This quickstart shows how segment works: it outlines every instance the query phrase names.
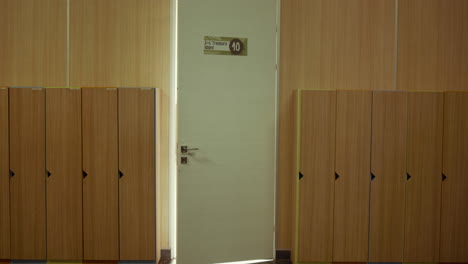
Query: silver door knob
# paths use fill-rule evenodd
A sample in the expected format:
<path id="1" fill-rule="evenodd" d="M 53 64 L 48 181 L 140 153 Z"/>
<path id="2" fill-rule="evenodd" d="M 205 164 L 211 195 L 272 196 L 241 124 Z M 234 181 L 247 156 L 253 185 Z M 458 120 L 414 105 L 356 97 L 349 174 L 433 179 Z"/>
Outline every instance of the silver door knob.
<path id="1" fill-rule="evenodd" d="M 186 153 L 190 151 L 199 150 L 199 148 L 193 148 L 189 149 L 188 146 L 181 146 L 181 153 Z"/>

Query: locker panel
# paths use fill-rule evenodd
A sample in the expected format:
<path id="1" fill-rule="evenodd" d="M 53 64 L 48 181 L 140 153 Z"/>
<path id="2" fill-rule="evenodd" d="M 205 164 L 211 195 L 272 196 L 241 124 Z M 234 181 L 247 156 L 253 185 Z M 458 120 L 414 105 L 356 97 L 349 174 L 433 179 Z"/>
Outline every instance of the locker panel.
<path id="1" fill-rule="evenodd" d="M 335 182 L 334 219 L 334 240 L 333 261 L 365 262 L 368 258 L 369 206 L 371 140 L 371 125 L 372 91 L 337 91 L 336 143 L 336 172 L 339 177 Z"/>
<path id="2" fill-rule="evenodd" d="M 299 182 L 298 262 L 310 262 L 314 261 L 327 262 L 332 261 L 333 237 L 333 214 L 334 180 L 335 141 L 336 91 L 301 91 L 300 134 L 300 171 L 304 177 Z"/>
<path id="3" fill-rule="evenodd" d="M 81 89 L 63 89 L 47 89 L 46 94 L 46 153 L 47 183 L 47 255 L 49 260 L 81 260 L 83 256 L 82 211 L 82 158 L 81 147 Z"/>
<path id="4" fill-rule="evenodd" d="M 442 183 L 441 227 L 440 262 L 468 262 L 468 256 L 468 173 L 468 102 L 468 93 L 445 93 L 444 112 L 444 128 L 443 151 L 443 173 L 447 178 Z"/>
<path id="5" fill-rule="evenodd" d="M 84 260 L 119 260 L 119 228 L 118 223 L 119 219 L 118 190 L 118 123 L 117 88 L 84 88 L 82 92 L 82 129 L 83 151 L 83 171 L 86 176 L 83 180 L 83 224 Z"/>
<path id="6" fill-rule="evenodd" d="M 442 145 L 443 123 L 443 93 L 429 92 L 409 92 L 408 97 L 408 131 L 407 154 L 407 167 L 408 179 L 406 185 L 405 241 L 404 262 L 439 262 L 440 222 L 441 177 L 442 167 Z"/>
<path id="7" fill-rule="evenodd" d="M 9 167 L 9 149 L 8 106 L 8 89 L 6 88 L 0 87 L 0 235 L 0 259 L 10 259 L 10 204 Z"/>
<path id="8" fill-rule="evenodd" d="M 370 239 L 369 262 L 399 262 L 403 261 L 404 237 L 404 219 L 406 168 L 406 146 L 407 124 L 407 96 L 405 92 L 395 92 L 377 91 L 373 93 L 371 172 L 375 177 L 371 182 L 370 221 Z"/>
<path id="9" fill-rule="evenodd" d="M 45 93 L 43 88 L 16 88 L 9 91 L 10 149 L 10 168 L 14 175 L 10 180 L 11 240 L 11 258 L 20 260 L 29 259 L 46 259 L 46 226 L 45 159 Z"/>
<path id="10" fill-rule="evenodd" d="M 155 249 L 155 169 L 155 89 L 119 88 L 118 93 L 119 123 L 119 171 L 123 174 L 119 181 L 120 235 L 120 260 L 156 260 Z"/>

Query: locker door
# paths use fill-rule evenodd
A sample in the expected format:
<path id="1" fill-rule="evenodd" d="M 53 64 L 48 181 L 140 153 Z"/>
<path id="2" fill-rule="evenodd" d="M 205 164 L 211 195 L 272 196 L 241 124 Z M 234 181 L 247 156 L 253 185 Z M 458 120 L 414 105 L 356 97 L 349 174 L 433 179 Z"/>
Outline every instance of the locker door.
<path id="1" fill-rule="evenodd" d="M 83 256 L 82 225 L 82 180 L 81 125 L 81 91 L 77 89 L 47 89 L 46 94 L 46 151 L 47 185 L 47 255 L 49 260 L 81 260 Z"/>
<path id="2" fill-rule="evenodd" d="M 117 88 L 84 88 L 82 92 L 82 126 L 83 148 L 83 189 L 83 214 L 84 260 L 119 260 L 119 231 L 118 222 L 119 216 L 118 209 L 118 125 Z"/>
<path id="3" fill-rule="evenodd" d="M 154 89 L 119 88 L 118 95 L 119 105 L 119 168 L 121 175 L 119 186 L 120 232 L 120 260 L 155 260 L 155 178 L 155 93 Z"/>
<path id="4" fill-rule="evenodd" d="M 0 235 L 0 259 L 10 259 L 10 202 L 9 197 L 10 193 L 9 178 L 9 145 L 8 122 L 8 89 L 6 88 L 0 87 Z"/>
<path id="5" fill-rule="evenodd" d="M 335 125 L 336 103 L 336 91 L 302 91 L 300 103 L 300 163 L 299 170 L 303 176 L 299 183 L 298 258 L 298 262 L 332 262 L 333 236 L 333 213 L 335 153 Z"/>
<path id="6" fill-rule="evenodd" d="M 333 262 L 366 262 L 368 257 L 369 205 L 371 138 L 372 91 L 337 91 L 336 144 L 336 171 L 334 211 L 334 239 Z"/>
<path id="7" fill-rule="evenodd" d="M 429 92 L 410 92 L 408 96 L 408 134 L 407 159 L 406 208 L 405 247 L 404 262 L 439 262 L 440 210 L 442 155 L 443 111 L 443 93 Z"/>
<path id="8" fill-rule="evenodd" d="M 468 262 L 468 93 L 462 93 L 445 93 L 444 114 L 443 164 L 443 173 L 446 178 L 442 183 L 441 227 L 440 262 Z"/>
<path id="9" fill-rule="evenodd" d="M 403 261 L 404 229 L 404 217 L 406 170 L 406 146 L 407 124 L 407 94 L 403 92 L 395 92 L 375 91 L 373 95 L 372 132 L 371 173 L 376 177 L 371 181 L 370 234 L 369 262 L 399 262 Z"/>
<path id="10" fill-rule="evenodd" d="M 9 91 L 10 107 L 10 169 L 14 176 L 10 178 L 11 220 L 11 259 L 46 259 L 46 228 L 45 173 L 45 93 L 43 88 L 16 88 Z"/>

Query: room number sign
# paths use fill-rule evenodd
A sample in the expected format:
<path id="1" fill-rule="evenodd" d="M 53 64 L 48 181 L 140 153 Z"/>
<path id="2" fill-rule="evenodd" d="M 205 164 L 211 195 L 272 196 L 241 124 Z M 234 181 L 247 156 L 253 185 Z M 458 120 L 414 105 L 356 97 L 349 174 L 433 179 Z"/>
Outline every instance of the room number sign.
<path id="1" fill-rule="evenodd" d="M 227 37 L 222 37 L 204 36 L 204 54 L 213 55 L 228 55 L 243 56 L 247 56 L 247 48 L 248 40 L 247 38 Z"/>

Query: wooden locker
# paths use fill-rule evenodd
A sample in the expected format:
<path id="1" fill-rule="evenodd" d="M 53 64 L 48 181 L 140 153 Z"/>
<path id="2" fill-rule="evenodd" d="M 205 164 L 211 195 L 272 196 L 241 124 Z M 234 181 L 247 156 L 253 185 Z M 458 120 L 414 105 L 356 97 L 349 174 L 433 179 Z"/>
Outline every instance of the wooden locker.
<path id="1" fill-rule="evenodd" d="M 11 259 L 46 259 L 46 229 L 45 156 L 45 93 L 43 88 L 15 88 L 9 90 L 10 150 L 10 169 L 12 173 L 10 180 L 11 238 Z"/>
<path id="2" fill-rule="evenodd" d="M 444 112 L 444 128 L 443 151 L 443 174 L 446 178 L 442 183 L 441 224 L 440 262 L 468 262 L 468 153 L 468 93 L 464 92 L 451 92 L 445 93 Z"/>
<path id="3" fill-rule="evenodd" d="M 337 91 L 336 133 L 336 172 L 334 210 L 334 239 L 333 262 L 366 262 L 368 258 L 369 212 L 370 166 L 371 144 L 372 91 Z"/>
<path id="4" fill-rule="evenodd" d="M 118 190 L 118 123 L 117 88 L 83 88 L 82 93 L 82 131 L 83 153 L 83 218 L 84 260 L 119 260 L 119 228 L 118 223 L 119 219 Z"/>
<path id="5" fill-rule="evenodd" d="M 0 259 L 10 259 L 10 202 L 9 198 L 10 194 L 9 177 L 9 155 L 8 112 L 8 89 L 0 86 L 0 235 Z"/>
<path id="6" fill-rule="evenodd" d="M 300 91 L 300 110 L 300 158 L 299 172 L 304 176 L 299 182 L 299 190 L 298 249 L 298 262 L 331 262 L 333 246 L 333 215 L 335 152 L 335 125 L 336 103 L 336 91 Z"/>
<path id="7" fill-rule="evenodd" d="M 442 164 L 443 106 L 443 93 L 431 92 L 409 92 L 408 97 L 408 128 L 407 151 L 407 168 L 405 228 L 405 241 L 404 262 L 439 262 L 439 256 L 441 180 Z"/>
<path id="8" fill-rule="evenodd" d="M 120 244 L 120 260 L 156 260 L 155 237 L 155 116 L 155 89 L 119 88 L 118 93 L 119 123 L 119 172 L 121 176 L 119 184 Z"/>
<path id="9" fill-rule="evenodd" d="M 402 262 L 404 246 L 404 227 L 406 167 L 406 146 L 407 124 L 407 92 L 375 91 L 373 94 L 371 172 L 373 176 L 371 182 L 370 221 L 370 239 L 369 262 Z"/>
<path id="10" fill-rule="evenodd" d="M 47 183 L 47 255 L 49 260 L 81 260 L 83 256 L 82 221 L 82 180 L 81 125 L 81 89 L 64 89 L 47 89 L 46 94 L 46 153 Z"/>

